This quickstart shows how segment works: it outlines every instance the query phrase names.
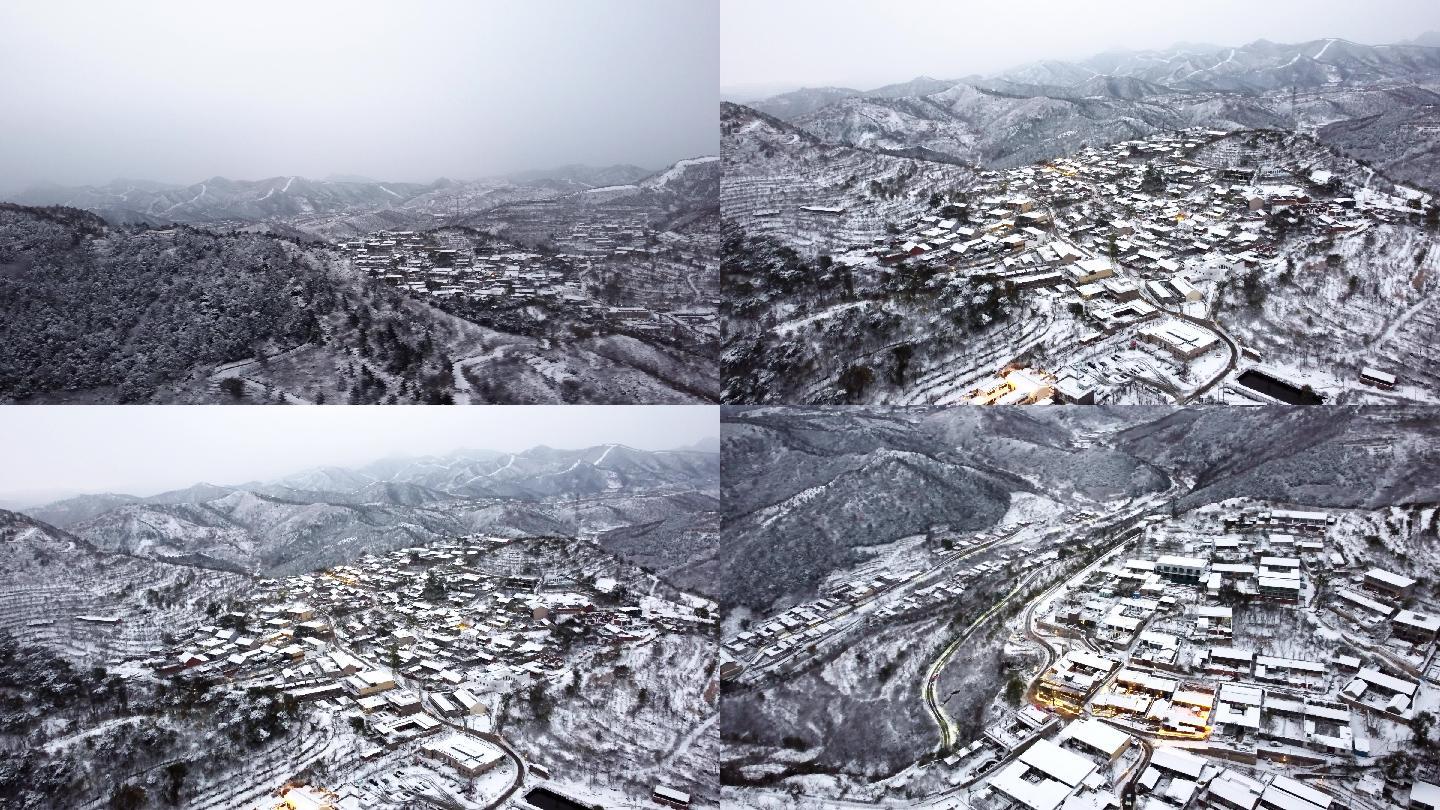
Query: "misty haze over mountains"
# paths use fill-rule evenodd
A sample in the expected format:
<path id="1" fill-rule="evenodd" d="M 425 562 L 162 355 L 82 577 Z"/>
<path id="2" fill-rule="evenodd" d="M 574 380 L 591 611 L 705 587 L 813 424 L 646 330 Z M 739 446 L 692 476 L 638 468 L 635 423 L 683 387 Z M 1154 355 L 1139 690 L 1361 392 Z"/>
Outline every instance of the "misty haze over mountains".
<path id="1" fill-rule="evenodd" d="M 430 180 L 379 179 L 361 174 L 333 173 L 317 179 L 285 175 L 250 180 L 214 176 L 202 182 L 220 185 L 229 184 L 266 191 L 282 188 L 287 181 L 303 182 L 307 185 L 360 186 L 385 186 L 393 191 L 418 188 L 438 189 L 471 183 L 534 185 L 552 183 L 558 188 L 580 189 L 636 182 L 665 168 L 646 168 L 630 164 L 594 166 L 572 163 L 548 168 L 534 169 L 463 179 L 440 177 Z M 102 184 L 69 185 L 51 182 L 42 182 L 0 190 L 14 201 L 30 204 L 68 204 L 63 195 L 103 195 L 120 198 L 128 191 L 154 194 L 199 187 L 199 182 L 187 184 L 162 182 L 142 178 L 119 177 Z"/>
<path id="2" fill-rule="evenodd" d="M 539 446 L 523 452 L 460 451 L 440 456 L 383 459 L 357 468 L 320 467 L 269 481 L 228 486 L 205 483 L 144 497 L 113 493 L 87 494 L 24 510 L 25 515 L 66 531 L 98 549 L 165 561 L 240 572 L 296 573 L 347 561 L 368 552 L 380 552 L 478 532 L 510 536 L 586 534 L 606 543 L 608 533 L 629 528 L 616 536 L 619 554 L 641 558 L 643 567 L 675 574 L 690 585 L 705 586 L 689 568 L 714 554 L 709 534 L 717 530 L 719 456 L 711 439 L 692 447 L 666 451 L 644 451 L 614 443 L 570 451 Z"/>
<path id="3" fill-rule="evenodd" d="M 785 105 L 808 98 L 810 105 L 828 96 L 832 102 L 851 97 L 892 98 L 925 95 L 962 83 L 982 85 L 999 81 L 1068 86 L 1095 79 L 1132 77 L 1174 89 L 1214 89 L 1253 68 L 1268 68 L 1270 82 L 1292 79 L 1303 85 L 1320 78 L 1315 69 L 1327 43 L 1334 43 L 1354 59 L 1325 61 L 1356 70 L 1346 78 L 1356 78 L 1370 70 L 1378 74 L 1393 68 L 1393 60 L 1372 55 L 1379 50 L 1399 51 L 1401 59 L 1412 59 L 1424 49 L 1440 47 L 1440 31 L 1431 31 L 1400 42 L 1365 44 L 1342 37 L 1328 37 L 1286 45 L 1261 38 L 1240 46 L 1182 41 L 1161 49 L 1117 49 L 1098 52 L 1081 60 L 1039 59 L 994 71 L 951 78 L 924 76 L 867 89 L 839 86 L 780 87 L 767 93 L 721 91 L 723 100 L 743 104 L 785 118 Z M 1231 85 L 1231 89 L 1257 89 L 1257 78 L 1247 77 Z"/>
<path id="4" fill-rule="evenodd" d="M 372 2 L 315 2 L 302 7 L 262 1 L 242 9 L 160 1 L 122 9 L 60 0 L 55 3 L 9 5 L 0 12 L 0 53 L 6 54 L 0 92 L 11 106 L 6 153 L 0 156 L 0 192 L 40 184 L 99 185 L 119 176 L 187 185 L 216 175 L 256 180 L 272 175 L 317 177 L 356 174 L 386 181 L 426 183 L 442 176 L 477 178 L 576 163 L 604 166 L 622 162 L 656 168 L 715 149 L 716 17 L 713 5 L 626 0 L 600 5 L 538 1 L 522 4 L 439 2 L 404 9 Z"/>
<path id="5" fill-rule="evenodd" d="M 434 227 L 510 203 L 554 199 L 600 189 L 663 190 L 675 165 L 653 170 L 626 164 L 598 167 L 573 164 L 555 168 L 466 181 L 441 178 L 428 183 L 391 182 L 352 177 L 315 180 L 291 175 L 241 181 L 218 176 L 188 185 L 158 183 L 141 179 L 118 179 L 102 186 L 36 186 L 8 195 L 10 201 L 29 206 L 64 206 L 93 211 L 113 224 L 226 223 L 277 223 L 326 237 L 349 237 L 376 226 Z M 701 188 L 697 204 L 704 206 L 704 192 Z M 695 161 L 687 160 L 678 165 L 682 168 Z"/>

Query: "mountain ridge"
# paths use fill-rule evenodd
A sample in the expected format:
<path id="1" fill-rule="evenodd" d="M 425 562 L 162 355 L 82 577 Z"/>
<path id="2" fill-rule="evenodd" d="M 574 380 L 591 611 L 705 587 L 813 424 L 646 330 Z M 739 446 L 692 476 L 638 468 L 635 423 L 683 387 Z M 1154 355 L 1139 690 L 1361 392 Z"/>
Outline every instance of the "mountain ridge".
<path id="1" fill-rule="evenodd" d="M 657 171 L 626 164 L 598 167 L 578 164 L 464 181 L 440 178 L 428 183 L 384 181 L 332 176 L 322 181 L 290 174 L 245 181 L 216 176 L 186 185 L 123 178 L 101 185 L 38 184 L 6 196 L 10 202 L 30 206 L 64 206 L 96 213 L 111 225 L 138 225 L 264 223 L 293 226 L 313 238 L 349 237 L 379 227 L 420 229 L 437 227 L 472 220 L 474 215 L 510 203 L 569 198 L 605 187 L 636 186 L 626 196 L 645 192 L 644 182 L 712 156 L 685 158 Z M 694 194 L 693 188 L 676 185 L 676 194 Z M 467 216 L 457 217 L 454 211 L 463 208 Z"/>
<path id="2" fill-rule="evenodd" d="M 65 524 L 57 528 L 101 551 L 240 573 L 294 573 L 343 562 L 368 551 L 384 551 L 477 532 L 510 536 L 599 535 L 636 524 L 679 527 L 671 534 L 646 533 L 642 541 L 616 534 L 617 547 L 640 547 L 649 566 L 703 579 L 706 568 L 695 549 L 697 526 L 709 525 L 704 515 L 719 510 L 719 453 L 696 450 L 643 451 L 612 442 L 571 451 L 537 447 L 521 453 L 465 450 L 407 460 L 383 459 L 358 468 L 319 467 L 269 481 L 233 486 L 199 484 L 146 497 L 110 494 L 69 498 L 23 513 L 27 519 Z M 387 473 L 386 481 L 365 470 Z"/>

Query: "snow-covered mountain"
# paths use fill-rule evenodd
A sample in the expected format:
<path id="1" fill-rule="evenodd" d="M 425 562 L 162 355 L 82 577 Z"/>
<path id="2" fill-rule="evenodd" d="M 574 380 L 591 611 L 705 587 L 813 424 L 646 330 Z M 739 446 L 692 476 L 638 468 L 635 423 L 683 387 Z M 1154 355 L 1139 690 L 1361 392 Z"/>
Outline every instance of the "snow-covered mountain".
<path id="1" fill-rule="evenodd" d="M 112 494 L 77 497 L 30 510 L 35 519 L 55 521 L 78 538 L 100 550 L 226 570 L 280 572 L 302 571 L 347 560 L 369 551 L 388 550 L 476 532 L 515 536 L 600 532 L 711 512 L 717 509 L 719 454 L 697 450 L 646 451 L 611 443 L 572 451 L 542 447 L 515 454 L 466 451 L 440 456 L 383 460 L 355 469 L 317 468 L 273 481 L 230 486 L 204 484 L 145 498 Z M 685 567 L 694 551 L 683 542 L 673 563 L 657 562 L 665 557 L 664 543 L 652 539 L 645 554 L 656 568 Z"/>
<path id="2" fill-rule="evenodd" d="M 531 197 L 518 196 L 494 205 L 467 208 L 462 205 L 458 216 L 445 220 L 451 224 L 494 231 L 522 241 L 544 242 L 555 230 L 555 222 L 608 222 L 640 216 L 654 230 L 713 234 L 717 229 L 720 173 L 718 158 L 713 155 L 681 160 L 663 170 L 640 177 L 615 177 L 624 181 Z"/>
<path id="3" fill-rule="evenodd" d="M 792 120 L 816 111 L 824 107 L 849 98 L 862 97 L 864 92 L 856 89 L 841 87 L 820 87 L 818 88 L 804 88 L 779 94 L 765 99 L 754 101 L 744 105 L 784 120 Z"/>
<path id="4" fill-rule="evenodd" d="M 445 183 L 424 184 L 310 180 L 302 177 L 276 177 L 250 181 L 214 177 L 188 186 L 163 185 L 144 181 L 118 180 L 103 186 L 60 187 L 56 186 L 31 189 L 16 196 L 15 202 L 32 205 L 62 205 L 94 211 L 114 222 L 200 222 L 230 220 L 266 221 L 310 215 L 366 211 L 397 207 L 444 187 Z"/>
<path id="5" fill-rule="evenodd" d="M 15 203 L 37 206 L 62 205 L 95 212 L 111 223 L 262 223 L 293 228 L 300 235 L 346 238 L 380 229 L 436 227 L 450 223 L 475 224 L 477 215 L 509 204 L 556 200 L 563 204 L 585 205 L 625 198 L 630 204 L 656 206 L 663 211 L 715 200 L 718 177 L 713 157 L 688 158 L 657 172 L 630 165 L 595 167 L 576 165 L 471 181 L 439 180 L 426 184 L 349 179 L 314 180 L 291 175 L 250 181 L 216 177 L 186 186 L 123 179 L 101 186 L 40 186 L 10 196 Z"/>
<path id="6" fill-rule="evenodd" d="M 74 658 L 83 659 L 98 652 L 120 655 L 142 652 L 158 642 L 162 634 L 188 628 L 204 618 L 204 602 L 225 597 L 250 583 L 247 578 L 219 570 L 203 570 L 106 550 L 75 534 L 24 514 L 0 510 L 0 615 L 0 634 L 10 633 Z M 112 635 L 79 617 L 127 615 L 127 632 Z M 163 601 L 155 598 L 160 592 L 171 595 Z"/>
<path id="7" fill-rule="evenodd" d="M 1397 137 L 1404 146 L 1396 157 L 1366 156 L 1398 178 L 1423 185 L 1440 183 L 1432 160 L 1426 159 L 1436 106 L 1428 86 L 1440 78 L 1440 47 L 1414 43 L 1370 46 L 1331 37 L 1292 45 L 1259 41 L 1237 47 L 1182 45 L 1163 51 L 1109 52 L 1076 62 L 1044 60 L 985 77 L 949 82 L 924 78 L 871 91 L 830 88 L 800 90 L 752 103 L 752 108 L 795 125 L 824 141 L 892 154 L 1000 168 L 1022 165 L 1097 145 L 1190 126 L 1217 128 L 1329 129 L 1327 140 L 1343 150 L 1353 144 L 1359 149 Z"/>
<path id="8" fill-rule="evenodd" d="M 595 167 L 582 164 L 569 164 L 554 169 L 526 171 L 508 175 L 509 179 L 519 184 L 534 184 L 547 181 L 557 184 L 567 184 L 577 189 L 598 187 L 636 182 L 652 174 L 652 170 L 629 164 L 620 164 L 602 167 Z"/>
<path id="9" fill-rule="evenodd" d="M 1195 479 L 1195 489 L 1180 502 L 1183 508 L 1240 496 L 1368 509 L 1440 501 L 1440 481 L 1430 472 L 1440 466 L 1440 429 L 1431 410 L 1410 407 L 1338 406 L 1321 408 L 1182 409 L 1117 433 L 1115 444 L 1125 452 Z"/>
<path id="10" fill-rule="evenodd" d="M 1330 84 L 1369 84 L 1381 81 L 1413 82 L 1440 74 L 1440 48 L 1419 44 L 1364 45 L 1337 37 L 1292 44 L 1273 43 L 1262 39 L 1239 47 L 1181 46 L 1162 51 L 1110 52 L 1072 63 L 1048 61 L 1027 65 L 1002 73 L 1001 77 L 1021 81 L 1074 85 L 1096 76 L 1127 77 L 1184 90 L 1258 93 L 1280 89 L 1321 87 Z"/>
<path id="11" fill-rule="evenodd" d="M 892 84 L 866 91 L 840 87 L 803 88 L 754 102 L 751 107 L 784 120 L 792 120 L 826 106 L 848 98 L 895 98 L 926 95 L 946 89 L 957 82 L 921 76 L 906 82 Z"/>
<path id="12" fill-rule="evenodd" d="M 725 465 L 722 577 L 726 602 L 755 609 L 810 593 L 832 572 L 851 569 L 885 546 L 942 524 L 959 533 L 992 529 L 1023 500 L 1087 509 L 1163 493 L 1182 509 L 1241 496 L 1295 503 L 1370 509 L 1440 502 L 1440 487 L 1431 473 L 1440 463 L 1440 427 L 1428 409 L 1408 407 L 1244 408 L 905 408 L 725 408 L 722 425 Z"/>
<path id="13" fill-rule="evenodd" d="M 784 120 L 795 120 L 851 98 L 890 99 L 923 97 L 944 91 L 960 83 L 1029 95 L 1040 93 L 1078 98 L 1108 97 L 1133 98 L 1179 91 L 1215 91 L 1258 94 L 1270 91 L 1373 84 L 1379 82 L 1412 84 L 1440 77 L 1440 34 L 1432 32 L 1405 43 L 1368 46 L 1335 37 L 1285 45 L 1262 40 L 1238 47 L 1180 44 L 1164 50 L 1105 52 L 1080 61 L 1040 60 L 987 76 L 948 81 L 924 77 L 869 90 L 835 87 L 804 88 L 752 102 L 748 106 Z"/>
<path id="14" fill-rule="evenodd" d="M 724 493 L 726 555 L 722 562 L 727 598 L 739 605 L 762 606 L 789 594 L 806 592 L 832 571 L 853 567 L 870 547 L 878 547 L 943 523 L 958 531 L 979 531 L 996 524 L 1009 510 L 1016 492 L 1074 503 L 1093 503 L 1164 490 L 1171 483 L 1163 473 L 1142 459 L 1115 450 L 1074 447 L 1072 429 L 1019 409 L 726 409 L 722 425 L 726 470 Z M 767 577 L 744 575 L 744 571 L 770 571 Z"/>

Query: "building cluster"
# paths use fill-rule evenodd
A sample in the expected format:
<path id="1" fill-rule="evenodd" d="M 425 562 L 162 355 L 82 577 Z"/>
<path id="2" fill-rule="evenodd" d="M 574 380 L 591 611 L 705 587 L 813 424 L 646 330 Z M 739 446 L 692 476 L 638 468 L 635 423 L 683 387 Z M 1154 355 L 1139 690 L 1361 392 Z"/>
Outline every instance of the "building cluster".
<path id="1" fill-rule="evenodd" d="M 419 296 L 452 301 L 479 302 L 499 310 L 522 312 L 528 304 L 541 304 L 569 313 L 577 322 L 623 324 L 628 331 L 658 331 L 669 325 L 689 326 L 710 324 L 715 320 L 714 302 L 687 301 L 684 307 L 671 311 L 642 306 L 607 305 L 594 288 L 612 275 L 631 275 L 636 262 L 659 250 L 647 246 L 651 235 L 638 226 L 602 225 L 577 225 L 565 245 L 568 253 L 538 252 L 492 240 L 480 240 L 465 232 L 382 231 L 341 245 L 355 268 L 387 284 Z M 685 290 L 681 269 L 690 265 L 678 265 L 664 272 L 670 286 Z M 578 250 L 591 239 L 597 240 L 590 250 Z M 586 276 L 598 279 L 593 285 L 586 285 Z M 697 263 L 704 259 L 697 252 L 692 258 Z"/>
<path id="2" fill-rule="evenodd" d="M 1033 554 L 1023 548 L 1012 552 L 999 553 L 987 561 L 960 568 L 931 584 L 919 587 L 894 604 L 876 611 L 876 619 L 886 619 L 903 613 L 923 610 L 953 603 L 964 595 L 968 589 L 987 577 L 995 577 L 1007 571 L 1024 571 L 1050 562 L 1058 557 L 1058 551 L 1053 550 L 1042 554 Z M 973 544 L 977 547 L 988 541 L 974 540 Z M 959 553 L 964 553 L 965 546 L 961 544 Z"/>
<path id="3" fill-rule="evenodd" d="M 817 645 L 858 620 L 856 613 L 867 608 L 866 622 L 882 621 L 904 613 L 942 606 L 964 595 L 972 583 L 1006 569 L 1013 562 L 1027 569 L 1054 559 L 1058 552 L 1032 556 L 1024 550 L 996 553 L 993 559 L 956 569 L 956 562 L 1012 537 L 1019 527 L 1031 525 L 1023 520 L 1004 530 L 977 533 L 967 537 L 951 536 L 946 527 L 937 527 L 938 534 L 945 534 L 944 543 L 933 568 L 898 571 L 882 571 L 848 578 L 831 585 L 821 598 L 797 604 L 725 639 L 722 645 L 723 658 L 722 676 L 737 677 L 745 666 L 735 662 L 746 662 L 753 667 L 771 666 L 815 649 Z M 894 597 L 882 605 L 876 601 L 887 595 Z"/>
<path id="4" fill-rule="evenodd" d="M 1418 674 L 1436 654 L 1437 622 L 1412 577 L 1382 568 L 1351 563 L 1355 527 L 1331 513 L 1234 503 L 1209 507 L 1180 519 L 1154 516 L 1143 521 L 1135 555 L 1117 554 L 1081 575 L 1033 620 L 1060 648 L 1034 683 L 1021 710 L 1000 709 L 980 737 L 942 760 L 962 778 L 981 774 L 968 806 L 991 810 L 1088 810 L 1122 806 L 1123 786 L 1133 786 L 1143 810 L 1340 810 L 1387 798 L 1399 806 L 1429 810 L 1440 797 L 1436 769 L 1421 767 L 1412 779 L 1369 776 L 1344 790 L 1286 775 L 1287 767 L 1343 768 L 1373 764 L 1404 742 L 1428 679 Z M 1281 639 L 1290 656 L 1274 655 L 1269 621 L 1299 626 L 1285 615 L 1320 617 L 1319 624 L 1360 638 L 1353 644 Z"/>
<path id="5" fill-rule="evenodd" d="M 1406 725 L 1414 716 L 1420 681 L 1414 674 L 1434 654 L 1440 616 L 1416 603 L 1413 578 L 1384 569 L 1351 567 L 1335 539 L 1337 516 L 1327 512 L 1255 507 L 1237 507 L 1209 514 L 1201 528 L 1153 522 L 1145 529 L 1143 546 L 1152 554 L 1114 559 L 1093 574 L 1086 587 L 1057 602 L 1043 621 L 1084 641 L 1070 645 L 1040 677 L 1034 694 L 1038 705 L 1063 716 L 1102 717 L 1153 736 L 1218 742 L 1250 755 L 1299 761 L 1364 760 L 1371 756 L 1372 739 L 1353 733 L 1357 714 Z M 1237 622 L 1237 614 L 1317 615 L 1352 630 L 1386 651 L 1365 657 L 1313 643 L 1311 655 L 1269 655 L 1255 642 L 1265 634 Z"/>
<path id="6" fill-rule="evenodd" d="M 1076 350 L 1113 335 L 1153 354 L 1161 367 L 1173 368 L 1179 377 L 1190 364 L 1225 348 L 1218 333 L 1205 325 L 1215 282 L 1280 259 L 1287 239 L 1321 240 L 1389 221 L 1414 219 L 1421 210 L 1384 195 L 1344 196 L 1348 182 L 1329 167 L 1332 157 L 1296 144 L 1287 159 L 1254 155 L 1267 149 L 1245 145 L 1246 135 L 1193 129 L 1083 150 L 1074 156 L 1002 171 L 981 171 L 975 184 L 959 196 L 900 226 L 895 236 L 877 239 L 868 252 L 883 269 L 902 265 L 926 269 L 931 289 L 953 288 L 960 293 L 988 284 L 1014 298 L 1032 295 L 1052 312 L 1068 310 L 1076 314 L 1073 332 L 1056 339 Z M 1013 404 L 1084 401 L 1104 377 L 1098 370 L 1067 366 L 1026 379 L 982 381 L 969 396 L 976 401 Z M 1381 388 L 1395 386 L 1394 374 L 1375 368 L 1361 380 Z M 1141 376 L 1166 382 L 1169 375 L 1144 371 Z"/>
<path id="7" fill-rule="evenodd" d="M 920 575 L 919 570 L 898 575 L 881 573 L 870 579 L 849 581 L 834 588 L 824 597 L 797 605 L 727 639 L 723 644 L 727 653 L 737 658 L 755 660 L 760 666 L 793 654 L 820 641 L 835 631 L 838 623 L 850 617 L 860 607 Z"/>
<path id="8" fill-rule="evenodd" d="M 649 227 L 645 217 L 637 215 L 619 220 L 606 222 L 577 222 L 553 240 L 555 247 L 563 252 L 590 257 L 611 257 L 624 260 L 645 258 L 658 252 L 660 236 Z"/>
<path id="9" fill-rule="evenodd" d="M 219 678 L 249 687 L 271 687 L 301 704 L 350 716 L 366 728 L 376 753 L 386 747 L 456 728 L 462 732 L 423 745 L 418 754 L 450 765 L 464 776 L 475 776 L 498 763 L 500 752 L 488 741 L 490 712 L 503 696 L 541 682 L 555 682 L 581 662 L 585 653 L 649 643 L 661 634 L 714 623 L 713 613 L 688 602 L 675 604 L 654 595 L 632 600 L 615 577 L 572 575 L 535 559 L 524 541 L 475 535 L 384 554 L 368 554 L 349 564 L 281 579 L 260 580 L 248 604 L 177 641 L 173 649 L 153 651 L 156 674 L 182 679 Z"/>
<path id="10" fill-rule="evenodd" d="M 356 268 L 381 281 L 419 295 L 441 298 L 473 299 L 502 304 L 519 304 L 538 300 L 580 308 L 596 306 L 585 293 L 568 264 L 554 256 L 532 252 L 493 241 L 477 242 L 465 233 L 447 232 L 382 231 L 341 245 Z"/>

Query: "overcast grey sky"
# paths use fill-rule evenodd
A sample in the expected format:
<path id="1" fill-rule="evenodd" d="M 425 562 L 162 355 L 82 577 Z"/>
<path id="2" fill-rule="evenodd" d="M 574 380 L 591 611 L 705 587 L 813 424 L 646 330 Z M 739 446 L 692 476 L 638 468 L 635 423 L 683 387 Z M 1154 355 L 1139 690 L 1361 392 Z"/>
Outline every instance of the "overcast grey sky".
<path id="1" fill-rule="evenodd" d="M 541 445 L 572 450 L 612 442 L 655 451 L 683 447 L 719 435 L 719 408 L 707 406 L 499 406 L 455 407 L 391 406 L 301 407 L 262 406 L 15 406 L 0 408 L 0 443 L 6 463 L 0 465 L 0 501 L 14 508 L 79 493 L 115 492 L 143 496 L 202 482 L 225 485 L 274 478 L 317 466 L 356 466 L 386 457 L 434 455 L 462 449 L 517 452 Z"/>
<path id="2" fill-rule="evenodd" d="M 442 176 L 464 179 L 574 163 L 633 163 L 650 169 L 718 150 L 718 14 L 715 0 L 428 0 L 412 3 L 351 0 L 208 2 L 153 0 L 129 3 L 82 0 L 6 0 L 0 4 L 0 191 L 42 183 L 102 183 L 121 177 L 189 184 L 220 175 L 235 179 L 356 174 L 382 180 L 428 182 Z"/>
<path id="3" fill-rule="evenodd" d="M 1440 30 L 1440 3 L 1435 0 L 1207 0 L 1203 2 L 1154 2 L 1150 0 L 1038 0 L 1034 2 L 948 2 L 941 0 L 726 0 L 721 4 L 721 84 L 724 97 L 743 100 L 806 86 L 844 86 L 868 89 L 925 75 L 943 79 L 993 73 L 1041 59 L 1073 60 L 1116 49 L 1141 50 L 1166 48 L 1178 42 L 1239 46 L 1258 39 L 1294 43 L 1335 36 L 1369 44 L 1385 44 L 1410 39 L 1430 30 Z"/>

